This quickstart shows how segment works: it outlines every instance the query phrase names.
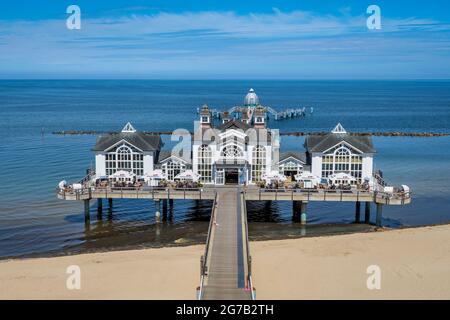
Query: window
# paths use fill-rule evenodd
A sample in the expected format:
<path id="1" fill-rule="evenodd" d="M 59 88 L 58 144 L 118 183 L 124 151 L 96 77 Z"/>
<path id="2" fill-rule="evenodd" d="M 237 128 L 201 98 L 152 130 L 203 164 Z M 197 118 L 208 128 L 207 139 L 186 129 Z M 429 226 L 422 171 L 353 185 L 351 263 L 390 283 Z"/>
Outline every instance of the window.
<path id="1" fill-rule="evenodd" d="M 206 145 L 202 145 L 198 150 L 198 173 L 200 176 L 200 181 L 203 182 L 208 183 L 212 181 L 212 152 L 210 147 Z"/>
<path id="2" fill-rule="evenodd" d="M 207 116 L 202 116 L 201 118 L 201 122 L 204 123 L 208 123 L 209 121 L 209 117 Z"/>
<path id="3" fill-rule="evenodd" d="M 347 173 L 356 178 L 359 183 L 361 183 L 362 177 L 362 157 L 360 154 L 356 154 L 352 153 L 351 149 L 342 144 L 336 148 L 332 154 L 327 154 L 322 157 L 322 177 L 327 177 L 335 173 L 343 172 Z"/>
<path id="4" fill-rule="evenodd" d="M 258 123 L 263 123 L 263 118 L 261 117 L 256 117 L 256 118 L 255 122 Z"/>
<path id="5" fill-rule="evenodd" d="M 288 161 L 288 162 L 283 163 L 279 166 L 279 170 L 280 174 L 282 174 L 286 176 L 291 175 L 291 173 L 299 174 L 300 173 L 304 170 L 303 169 L 302 165 L 296 162 L 292 161 Z"/>
<path id="6" fill-rule="evenodd" d="M 265 172 L 266 166 L 266 151 L 264 147 L 262 146 L 257 146 L 253 149 L 252 156 L 252 160 L 251 171 L 252 181 L 255 182 L 260 182 L 262 174 Z"/>
<path id="7" fill-rule="evenodd" d="M 334 171 L 335 173 L 340 172 L 347 172 L 349 171 L 350 157 L 350 152 L 347 148 L 343 147 L 341 147 L 335 151 L 334 166 Z"/>
<path id="8" fill-rule="evenodd" d="M 229 145 L 224 148 L 221 153 L 221 157 L 230 158 L 238 158 L 243 157 L 243 153 L 241 149 L 235 145 Z"/>
<path id="9" fill-rule="evenodd" d="M 185 171 L 185 166 L 182 162 L 175 160 L 172 160 L 172 159 L 162 164 L 162 171 L 167 175 L 167 179 L 171 181 L 173 181 L 176 176 L 181 173 Z"/>
<path id="10" fill-rule="evenodd" d="M 137 175 L 143 175 L 143 168 L 144 170 L 143 161 L 143 154 L 137 150 L 130 147 L 124 144 L 118 146 L 115 150 L 111 151 L 106 154 L 106 173 L 108 176 L 113 174 L 117 171 L 121 170 L 128 171 L 132 172 Z"/>

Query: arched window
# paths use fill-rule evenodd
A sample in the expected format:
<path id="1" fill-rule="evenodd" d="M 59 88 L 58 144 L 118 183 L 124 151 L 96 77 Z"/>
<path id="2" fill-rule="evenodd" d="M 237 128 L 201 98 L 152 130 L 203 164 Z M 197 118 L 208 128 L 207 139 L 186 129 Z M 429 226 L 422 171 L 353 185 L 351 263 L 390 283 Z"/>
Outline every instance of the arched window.
<path id="1" fill-rule="evenodd" d="M 243 157 L 243 153 L 241 149 L 235 145 L 229 145 L 224 148 L 221 153 L 221 157 L 230 158 L 238 158 Z"/>
<path id="2" fill-rule="evenodd" d="M 334 156 L 334 171 L 335 173 L 340 172 L 348 172 L 350 167 L 350 150 L 345 147 L 340 147 L 335 151 Z"/>
<path id="3" fill-rule="evenodd" d="M 211 148 L 207 145 L 202 145 L 198 150 L 198 173 L 200 176 L 200 181 L 208 183 L 211 182 L 212 178 L 212 153 Z"/>
<path id="4" fill-rule="evenodd" d="M 330 153 L 323 156 L 322 161 L 322 176 L 327 177 L 335 173 L 345 172 L 356 178 L 360 184 L 362 180 L 362 157 L 359 153 L 355 153 L 349 148 L 345 145 L 341 144 L 343 145 L 338 146 L 334 152 L 331 151 Z"/>
<path id="5" fill-rule="evenodd" d="M 253 149 L 252 156 L 252 161 L 251 170 L 252 180 L 253 182 L 257 182 L 261 181 L 261 177 L 263 172 L 264 174 L 266 167 L 266 151 L 264 147 L 262 146 L 257 146 Z"/>
<path id="6" fill-rule="evenodd" d="M 162 165 L 162 171 L 167 175 L 167 179 L 173 181 L 176 176 L 181 173 L 185 171 L 185 166 L 182 162 L 174 160 L 171 159 Z"/>
<path id="7" fill-rule="evenodd" d="M 130 147 L 124 144 L 122 144 L 115 149 L 111 151 L 106 154 L 106 175 L 113 175 L 116 171 L 123 170 L 132 172 L 138 175 L 143 175 L 143 154 L 136 150 L 134 150 Z"/>

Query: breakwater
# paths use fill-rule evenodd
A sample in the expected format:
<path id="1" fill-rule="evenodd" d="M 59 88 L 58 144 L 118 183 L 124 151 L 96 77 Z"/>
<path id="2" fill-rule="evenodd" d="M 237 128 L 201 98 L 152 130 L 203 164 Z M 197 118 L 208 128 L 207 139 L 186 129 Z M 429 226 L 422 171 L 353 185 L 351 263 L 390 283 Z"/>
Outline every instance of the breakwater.
<path id="1" fill-rule="evenodd" d="M 394 132 L 354 132 L 349 134 L 359 136 L 379 136 L 404 137 L 437 137 L 450 136 L 450 133 L 423 132 Z M 60 135 L 94 135 L 112 133 L 116 132 L 100 131 L 56 131 L 51 134 Z M 329 132 L 314 132 L 298 131 L 296 132 L 280 132 L 280 136 L 305 136 L 310 134 L 321 135 L 325 135 Z M 174 132 L 170 131 L 144 131 L 145 134 L 152 135 L 170 135 Z"/>

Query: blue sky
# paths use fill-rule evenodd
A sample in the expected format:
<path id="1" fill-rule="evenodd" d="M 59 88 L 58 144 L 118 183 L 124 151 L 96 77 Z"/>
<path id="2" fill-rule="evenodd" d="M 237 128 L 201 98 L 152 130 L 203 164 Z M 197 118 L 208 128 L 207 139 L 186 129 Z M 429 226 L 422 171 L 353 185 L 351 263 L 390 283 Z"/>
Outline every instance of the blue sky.
<path id="1" fill-rule="evenodd" d="M 18 1 L 0 3 L 0 78 L 147 78 L 170 79 L 384 79 L 450 79 L 450 1 L 397 1 L 334 0 L 259 1 L 249 0 L 152 0 L 112 0 L 106 1 L 78 0 L 66 1 L 58 0 Z M 382 30 L 368 30 L 366 26 L 366 8 L 373 3 L 381 7 L 382 14 Z M 78 5 L 82 12 L 82 30 L 67 30 L 65 9 L 72 4 Z"/>

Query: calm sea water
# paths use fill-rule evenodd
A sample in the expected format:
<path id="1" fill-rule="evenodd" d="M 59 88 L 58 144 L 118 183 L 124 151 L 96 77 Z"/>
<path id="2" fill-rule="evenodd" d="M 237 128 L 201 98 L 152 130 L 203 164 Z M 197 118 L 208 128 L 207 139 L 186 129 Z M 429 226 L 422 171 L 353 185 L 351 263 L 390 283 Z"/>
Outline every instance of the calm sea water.
<path id="1" fill-rule="evenodd" d="M 174 209 L 163 223 L 155 224 L 153 202 L 143 200 L 115 201 L 113 214 L 96 217 L 96 210 L 92 210 L 91 225 L 85 226 L 81 203 L 57 200 L 54 191 L 58 182 L 63 179 L 71 181 L 81 178 L 88 167 L 93 165 L 93 156 L 90 150 L 95 142 L 96 136 L 53 136 L 52 131 L 73 130 L 118 131 L 129 120 L 138 130 L 167 131 L 179 128 L 191 129 L 196 116 L 196 108 L 205 103 L 214 108 L 225 109 L 240 103 L 250 86 L 255 89 L 262 103 L 278 109 L 300 106 L 314 106 L 314 114 L 305 118 L 270 122 L 270 126 L 286 132 L 304 130 L 316 131 L 329 130 L 340 121 L 348 131 L 389 131 L 450 132 L 450 82 L 292 81 L 17 81 L 0 81 L 0 132 L 2 139 L 0 146 L 1 171 L 0 196 L 0 258 L 84 252 L 94 250 L 192 244 L 205 241 L 211 202 L 175 201 Z M 414 192 L 413 202 L 410 206 L 385 208 L 383 224 L 392 227 L 416 226 L 450 222 L 450 137 L 420 138 L 396 137 L 375 137 L 374 142 L 378 152 L 375 162 L 376 168 L 382 169 L 387 180 L 393 184 L 408 184 Z M 368 226 L 352 225 L 355 210 L 351 204 L 329 203 L 311 203 L 308 207 L 309 224 L 304 231 L 292 221 L 291 204 L 286 202 L 258 203 L 249 203 L 250 236 L 254 239 L 261 239 L 346 232 L 371 230 Z M 301 150 L 304 139 L 284 136 L 281 143 L 284 150 Z"/>

